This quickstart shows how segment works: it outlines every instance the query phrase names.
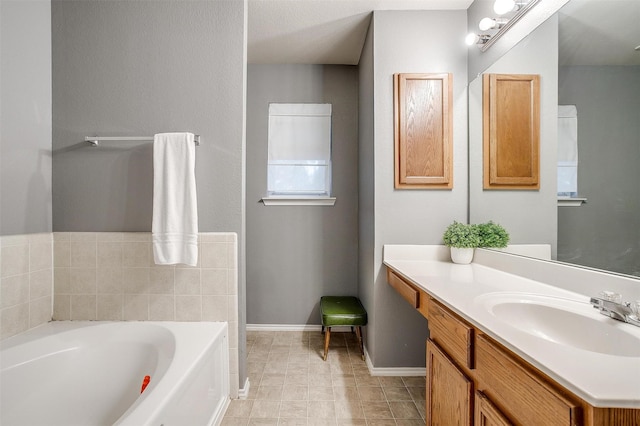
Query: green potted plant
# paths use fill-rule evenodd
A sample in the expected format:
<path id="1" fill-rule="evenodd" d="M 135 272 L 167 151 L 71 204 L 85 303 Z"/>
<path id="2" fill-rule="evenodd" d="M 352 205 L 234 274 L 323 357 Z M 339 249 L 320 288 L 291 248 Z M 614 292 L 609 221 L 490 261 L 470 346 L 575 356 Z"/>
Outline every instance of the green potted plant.
<path id="1" fill-rule="evenodd" d="M 450 247 L 452 262 L 462 264 L 467 264 L 472 261 L 475 248 L 479 246 L 481 241 L 478 226 L 473 224 L 466 224 L 455 221 L 447 227 L 443 235 L 443 239 L 445 246 Z"/>
<path id="2" fill-rule="evenodd" d="M 509 234 L 504 227 L 489 220 L 489 222 L 477 225 L 477 227 L 479 234 L 480 242 L 478 247 L 487 248 L 505 248 L 510 240 Z"/>

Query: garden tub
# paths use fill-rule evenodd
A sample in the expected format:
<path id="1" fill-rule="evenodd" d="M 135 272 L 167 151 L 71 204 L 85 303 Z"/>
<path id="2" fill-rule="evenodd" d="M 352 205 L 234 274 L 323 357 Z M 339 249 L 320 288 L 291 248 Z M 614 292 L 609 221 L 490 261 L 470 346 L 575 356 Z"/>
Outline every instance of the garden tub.
<path id="1" fill-rule="evenodd" d="M 218 322 L 137 322 L 54 321 L 0 342 L 0 423 L 4 426 L 24 425 L 33 426 L 113 425 L 128 426 L 212 425 L 220 423 L 229 401 L 228 323 Z"/>

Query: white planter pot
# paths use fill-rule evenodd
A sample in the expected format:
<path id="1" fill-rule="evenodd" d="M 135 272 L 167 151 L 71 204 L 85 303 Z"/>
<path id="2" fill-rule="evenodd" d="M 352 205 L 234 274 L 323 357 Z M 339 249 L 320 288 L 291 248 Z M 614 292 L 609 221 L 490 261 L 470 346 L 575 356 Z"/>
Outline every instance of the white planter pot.
<path id="1" fill-rule="evenodd" d="M 454 263 L 459 264 L 468 264 L 472 261 L 474 253 L 474 248 L 462 248 L 450 247 L 451 254 L 451 258 Z"/>

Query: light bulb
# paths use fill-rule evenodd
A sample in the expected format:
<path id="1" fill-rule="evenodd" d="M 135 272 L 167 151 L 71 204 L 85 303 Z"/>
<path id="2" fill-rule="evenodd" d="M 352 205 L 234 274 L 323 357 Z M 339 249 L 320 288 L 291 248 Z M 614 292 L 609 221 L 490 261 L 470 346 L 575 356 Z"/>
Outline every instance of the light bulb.
<path id="1" fill-rule="evenodd" d="M 512 11 L 516 5 L 515 0 L 496 0 L 494 4 L 494 12 L 499 15 L 502 15 Z"/>
<path id="2" fill-rule="evenodd" d="M 465 38 L 465 43 L 469 46 L 470 46 L 476 43 L 480 38 L 477 34 L 473 33 L 469 33 Z"/>
<path id="3" fill-rule="evenodd" d="M 482 31 L 486 31 L 490 29 L 494 28 L 498 25 L 497 24 L 496 20 L 493 19 L 488 17 L 484 17 L 479 23 L 479 29 Z"/>

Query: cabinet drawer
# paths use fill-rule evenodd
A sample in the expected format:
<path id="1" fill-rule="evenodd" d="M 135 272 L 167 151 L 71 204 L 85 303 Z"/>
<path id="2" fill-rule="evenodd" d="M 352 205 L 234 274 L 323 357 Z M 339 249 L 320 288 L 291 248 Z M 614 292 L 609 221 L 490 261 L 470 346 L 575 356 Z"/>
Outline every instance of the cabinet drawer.
<path id="1" fill-rule="evenodd" d="M 476 372 L 481 384 L 481 391 L 489 397 L 499 409 L 516 424 L 557 425 L 580 425 L 582 420 L 580 407 L 557 391 L 538 374 L 523 366 L 511 355 L 484 336 L 479 334 L 476 338 Z"/>
<path id="2" fill-rule="evenodd" d="M 474 369 L 473 350 L 473 341 L 474 329 L 463 321 L 455 314 L 436 300 L 430 299 L 428 306 L 428 317 L 430 338 L 442 348 L 458 363 L 465 366 L 470 369 Z"/>
<path id="3" fill-rule="evenodd" d="M 387 268 L 387 281 L 412 307 L 417 309 L 419 305 L 420 292 L 396 274 L 391 270 Z"/>

